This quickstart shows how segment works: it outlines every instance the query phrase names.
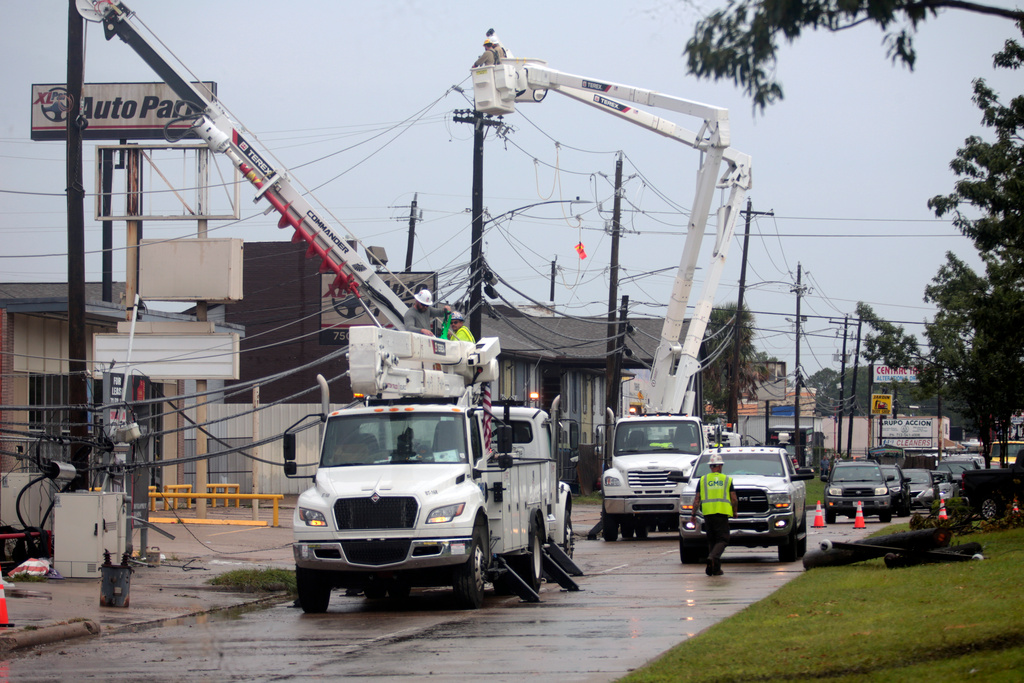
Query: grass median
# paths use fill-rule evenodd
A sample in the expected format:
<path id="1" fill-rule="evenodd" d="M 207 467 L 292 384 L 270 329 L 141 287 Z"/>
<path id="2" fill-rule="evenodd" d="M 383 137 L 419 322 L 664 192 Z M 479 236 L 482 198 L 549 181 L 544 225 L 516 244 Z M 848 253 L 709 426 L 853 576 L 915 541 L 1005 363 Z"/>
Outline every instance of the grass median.
<path id="1" fill-rule="evenodd" d="M 628 683 L 730 681 L 788 681 L 826 678 L 833 681 L 939 681 L 944 680 L 1019 681 L 1024 673 L 1024 591 L 1021 587 L 1024 528 L 958 536 L 953 542 L 981 542 L 986 560 L 886 569 L 882 558 L 846 566 L 814 569 L 789 582 L 772 595 L 669 651 L 661 658 L 621 680 Z M 904 528 L 889 527 L 888 534 Z"/>

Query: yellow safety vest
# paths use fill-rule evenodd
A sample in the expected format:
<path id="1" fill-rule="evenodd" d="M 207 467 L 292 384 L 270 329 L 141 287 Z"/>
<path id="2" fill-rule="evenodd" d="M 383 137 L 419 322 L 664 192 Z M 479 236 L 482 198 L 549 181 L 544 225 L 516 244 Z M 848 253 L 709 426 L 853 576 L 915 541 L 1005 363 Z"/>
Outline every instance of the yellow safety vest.
<path id="1" fill-rule="evenodd" d="M 729 493 L 732 483 L 730 477 L 721 473 L 711 472 L 700 478 L 700 498 L 701 510 L 704 515 L 721 514 L 732 516 L 733 510 Z"/>

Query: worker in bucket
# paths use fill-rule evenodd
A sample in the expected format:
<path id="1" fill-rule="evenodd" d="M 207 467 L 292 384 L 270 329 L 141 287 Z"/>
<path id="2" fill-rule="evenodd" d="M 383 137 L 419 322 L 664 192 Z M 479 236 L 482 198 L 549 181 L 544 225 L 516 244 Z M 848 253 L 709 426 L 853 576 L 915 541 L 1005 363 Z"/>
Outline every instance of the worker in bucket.
<path id="1" fill-rule="evenodd" d="M 501 59 L 512 59 L 512 54 L 502 46 L 500 40 L 493 29 L 489 29 L 484 40 L 484 53 L 473 63 L 473 68 L 498 64 Z"/>
<path id="2" fill-rule="evenodd" d="M 475 344 L 475 339 L 472 333 L 465 325 L 465 320 L 463 315 L 457 311 L 451 312 L 451 326 L 449 330 L 448 339 L 469 342 Z"/>
<path id="3" fill-rule="evenodd" d="M 711 471 L 700 478 L 690 522 L 696 526 L 697 509 L 701 510 L 703 516 L 708 547 L 708 557 L 706 571 L 707 576 L 718 576 L 724 573 L 721 568 L 721 557 L 728 544 L 730 536 L 729 520 L 738 510 L 738 498 L 734 488 L 732 479 L 722 473 L 724 462 L 721 454 L 715 453 L 710 456 L 708 463 Z"/>
<path id="4" fill-rule="evenodd" d="M 432 330 L 432 320 L 443 315 L 452 309 L 448 306 L 434 306 L 432 293 L 425 287 L 415 294 L 413 305 L 404 313 L 403 320 L 405 326 L 408 331 L 421 333 L 430 336 L 434 336 Z"/>

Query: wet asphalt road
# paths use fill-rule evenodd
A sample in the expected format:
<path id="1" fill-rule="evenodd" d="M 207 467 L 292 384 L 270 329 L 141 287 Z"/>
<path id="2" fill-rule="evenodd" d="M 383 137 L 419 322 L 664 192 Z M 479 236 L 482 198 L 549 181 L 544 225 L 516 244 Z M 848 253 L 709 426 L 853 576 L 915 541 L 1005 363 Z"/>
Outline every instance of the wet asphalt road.
<path id="1" fill-rule="evenodd" d="M 804 571 L 801 563 L 779 564 L 775 549 L 729 549 L 724 557 L 724 577 L 706 577 L 703 565 L 681 565 L 676 535 L 653 534 L 647 539 L 614 542 L 579 540 L 575 560 L 587 574 L 577 579 L 582 591 L 568 593 L 552 582 L 543 585 L 540 604 L 521 603 L 518 598 L 487 594 L 483 609 L 465 612 L 449 608 L 450 592 L 441 589 L 415 590 L 406 602 L 372 601 L 335 591 L 327 614 L 307 615 L 287 602 L 256 610 L 188 618 L 157 627 L 56 644 L 10 659 L 0 681 L 102 680 L 107 681 L 217 681 L 346 680 L 403 681 L 422 678 L 447 681 L 613 681 L 771 592 Z M 814 511 L 809 512 L 809 548 L 824 538 L 852 540 L 865 534 L 843 519 L 823 530 L 810 528 Z M 588 530 L 593 519 L 579 519 L 574 528 Z M 869 522 L 868 532 L 880 526 Z"/>

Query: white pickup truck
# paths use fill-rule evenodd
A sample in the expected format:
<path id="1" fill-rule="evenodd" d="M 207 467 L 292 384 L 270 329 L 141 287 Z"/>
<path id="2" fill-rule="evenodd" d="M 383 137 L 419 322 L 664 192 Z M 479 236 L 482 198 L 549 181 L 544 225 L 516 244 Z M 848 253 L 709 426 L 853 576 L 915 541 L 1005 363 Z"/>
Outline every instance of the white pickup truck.
<path id="1" fill-rule="evenodd" d="M 757 547 L 778 547 L 779 562 L 795 562 L 805 554 L 807 541 L 805 481 L 814 478 L 813 469 L 795 467 L 785 449 L 772 447 L 709 448 L 696 462 L 689 477 L 679 476 L 673 477 L 686 482 L 679 500 L 680 560 L 684 563 L 698 563 L 704 561 L 708 551 L 703 526 L 703 519 L 699 512 L 695 525 L 691 520 L 699 478 L 710 471 L 708 461 L 711 454 L 720 454 L 724 461 L 723 473 L 731 477 L 739 500 L 739 514 L 730 519 L 730 546 Z"/>

